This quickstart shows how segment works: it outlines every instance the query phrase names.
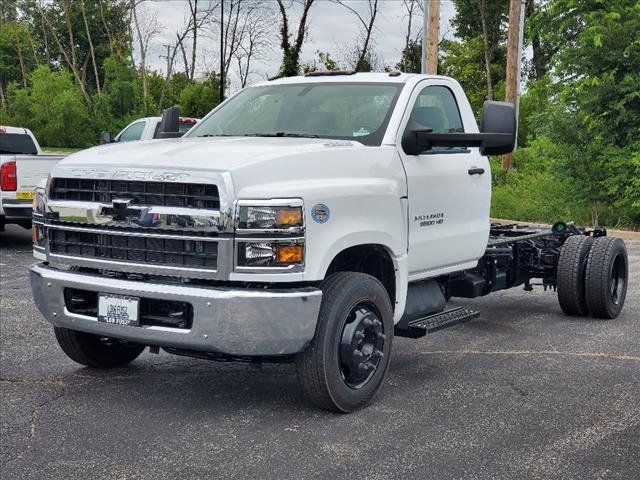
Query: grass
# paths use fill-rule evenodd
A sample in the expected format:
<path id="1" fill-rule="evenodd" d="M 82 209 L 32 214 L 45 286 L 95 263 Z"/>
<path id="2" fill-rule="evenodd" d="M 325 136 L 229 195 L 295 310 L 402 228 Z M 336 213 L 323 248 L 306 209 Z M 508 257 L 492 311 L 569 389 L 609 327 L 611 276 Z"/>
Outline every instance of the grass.
<path id="1" fill-rule="evenodd" d="M 55 147 L 42 147 L 43 152 L 47 154 L 69 154 L 82 150 L 81 148 L 77 148 Z"/>

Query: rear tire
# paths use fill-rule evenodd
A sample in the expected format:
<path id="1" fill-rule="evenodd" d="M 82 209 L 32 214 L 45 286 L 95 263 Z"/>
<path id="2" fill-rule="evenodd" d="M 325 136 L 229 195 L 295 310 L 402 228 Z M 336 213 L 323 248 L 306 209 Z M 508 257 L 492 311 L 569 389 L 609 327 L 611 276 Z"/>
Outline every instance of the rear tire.
<path id="1" fill-rule="evenodd" d="M 323 297 L 314 338 L 306 350 L 296 357 L 296 366 L 300 383 L 308 398 L 317 406 L 326 410 L 348 413 L 358 409 L 369 403 L 381 385 L 389 365 L 393 335 L 393 310 L 386 290 L 378 280 L 367 274 L 351 272 L 338 272 L 324 281 L 322 287 Z"/>
<path id="2" fill-rule="evenodd" d="M 557 285 L 558 299 L 561 309 L 566 315 L 573 316 L 586 316 L 589 312 L 585 292 L 585 273 L 588 255 L 594 240 L 593 238 L 582 235 L 575 235 L 567 238 L 561 250 L 558 262 L 557 271 Z"/>
<path id="3" fill-rule="evenodd" d="M 626 247 L 622 239 L 612 237 L 600 237 L 595 239 L 589 254 L 586 269 L 585 287 L 587 304 L 591 315 L 596 318 L 607 319 L 612 319 L 618 316 L 624 304 L 628 280 L 628 257 Z"/>
<path id="4" fill-rule="evenodd" d="M 145 347 L 144 345 L 113 339 L 59 327 L 54 327 L 54 332 L 57 340 L 61 348 L 68 357 L 78 363 L 90 367 L 104 369 L 120 367 L 128 364 L 137 358 L 143 351 Z"/>

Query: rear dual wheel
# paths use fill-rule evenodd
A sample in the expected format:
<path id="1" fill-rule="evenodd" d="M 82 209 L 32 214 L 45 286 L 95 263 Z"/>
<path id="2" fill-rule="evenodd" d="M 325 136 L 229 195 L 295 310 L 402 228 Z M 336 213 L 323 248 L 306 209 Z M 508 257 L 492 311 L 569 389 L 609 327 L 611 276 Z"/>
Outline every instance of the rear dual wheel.
<path id="1" fill-rule="evenodd" d="M 628 256 L 624 242 L 620 239 L 612 237 L 600 237 L 595 239 L 590 251 L 586 267 L 585 286 L 586 299 L 589 311 L 595 318 L 612 319 L 618 316 L 624 304 L 626 293 L 628 277 Z"/>
<path id="2" fill-rule="evenodd" d="M 618 316 L 623 306 L 626 294 L 628 275 L 628 260 L 626 248 L 622 240 L 614 237 L 601 237 L 595 238 L 579 235 L 568 237 L 562 248 L 558 263 L 557 284 L 559 304 L 564 313 L 573 316 L 585 316 L 589 314 L 596 318 L 611 319 Z"/>

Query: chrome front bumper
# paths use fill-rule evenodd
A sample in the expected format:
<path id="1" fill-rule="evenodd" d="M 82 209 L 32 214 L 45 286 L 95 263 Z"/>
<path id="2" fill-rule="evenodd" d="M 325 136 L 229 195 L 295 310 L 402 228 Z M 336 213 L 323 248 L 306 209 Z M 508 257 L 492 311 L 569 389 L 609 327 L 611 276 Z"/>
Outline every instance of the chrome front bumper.
<path id="1" fill-rule="evenodd" d="M 151 345 L 243 356 L 267 356 L 292 354 L 302 351 L 314 335 L 322 294 L 320 290 L 311 288 L 272 290 L 217 287 L 213 288 L 151 283 L 102 277 L 56 269 L 42 264 L 32 266 L 30 274 L 33 294 L 36 304 L 45 318 L 56 326 Z M 75 288 L 105 293 L 188 302 L 193 306 L 193 323 L 190 330 L 156 326 L 122 326 L 98 322 L 97 318 L 69 312 L 65 305 L 64 288 Z"/>

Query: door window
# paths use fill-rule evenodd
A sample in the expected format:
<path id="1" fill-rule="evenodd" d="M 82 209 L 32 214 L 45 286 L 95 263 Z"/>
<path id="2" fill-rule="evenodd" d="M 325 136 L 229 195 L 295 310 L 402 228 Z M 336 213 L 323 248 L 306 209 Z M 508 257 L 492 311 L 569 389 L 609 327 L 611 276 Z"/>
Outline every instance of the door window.
<path id="1" fill-rule="evenodd" d="M 431 85 L 424 88 L 418 96 L 411 112 L 411 117 L 413 121 L 426 128 L 431 128 L 434 133 L 462 133 L 464 130 L 458 106 L 454 96 L 450 89 L 444 86 L 435 86 Z M 466 150 L 464 147 L 434 147 L 429 152 L 439 151 Z"/>
<path id="2" fill-rule="evenodd" d="M 145 122 L 141 121 L 142 122 L 137 122 L 131 125 L 124 130 L 119 136 L 118 141 L 123 142 L 135 141 L 140 140 L 145 126 Z"/>

